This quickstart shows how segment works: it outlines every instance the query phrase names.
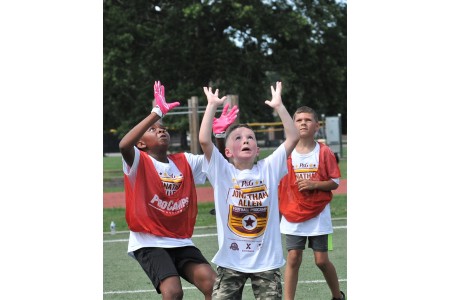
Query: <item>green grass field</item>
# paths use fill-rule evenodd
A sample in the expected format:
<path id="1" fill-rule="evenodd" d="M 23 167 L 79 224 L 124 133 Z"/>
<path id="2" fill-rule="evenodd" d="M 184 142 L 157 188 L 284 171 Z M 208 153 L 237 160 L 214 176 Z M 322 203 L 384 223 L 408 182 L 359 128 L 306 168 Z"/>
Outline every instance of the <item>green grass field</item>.
<path id="1" fill-rule="evenodd" d="M 103 258 L 103 281 L 104 299 L 120 299 L 124 300 L 131 299 L 137 300 L 142 299 L 160 299 L 153 286 L 137 262 L 127 255 L 128 232 L 120 232 L 114 235 L 104 233 Z M 297 290 L 297 299 L 314 300 L 331 298 L 329 290 L 320 270 L 315 266 L 312 251 L 308 248 L 304 253 L 303 263 L 300 269 Z M 335 265 L 342 290 L 347 292 L 347 245 L 347 238 L 346 219 L 334 219 L 333 250 L 329 252 L 330 259 Z M 192 241 L 199 247 L 206 258 L 210 261 L 217 250 L 217 232 L 215 227 L 196 227 Z M 182 279 L 183 290 L 185 295 L 184 299 L 203 299 L 201 293 L 193 286 Z M 248 280 L 244 292 L 243 299 L 254 299 Z M 284 234 L 283 236 L 283 250 L 284 248 Z M 281 270 L 284 275 L 284 266 Z"/>

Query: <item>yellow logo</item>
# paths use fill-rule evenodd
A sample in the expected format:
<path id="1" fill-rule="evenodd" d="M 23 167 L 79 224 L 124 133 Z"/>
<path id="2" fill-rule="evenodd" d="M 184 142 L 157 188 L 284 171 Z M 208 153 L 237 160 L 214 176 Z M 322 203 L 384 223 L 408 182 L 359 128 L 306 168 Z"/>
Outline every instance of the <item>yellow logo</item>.
<path id="1" fill-rule="evenodd" d="M 229 228 L 237 235 L 243 237 L 247 237 L 254 238 L 259 236 L 263 234 L 265 230 L 267 224 L 268 214 L 268 206 L 258 207 L 243 207 L 239 206 L 229 205 L 229 209 L 228 224 Z"/>

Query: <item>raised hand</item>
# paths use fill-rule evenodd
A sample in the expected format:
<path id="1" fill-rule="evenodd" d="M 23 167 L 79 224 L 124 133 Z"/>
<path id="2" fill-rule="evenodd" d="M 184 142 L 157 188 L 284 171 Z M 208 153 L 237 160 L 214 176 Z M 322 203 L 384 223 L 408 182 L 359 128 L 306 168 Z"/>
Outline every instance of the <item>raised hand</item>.
<path id="1" fill-rule="evenodd" d="M 239 112 L 238 107 L 234 104 L 233 108 L 229 111 L 228 112 L 229 104 L 228 102 L 224 107 L 221 115 L 220 118 L 215 118 L 214 117 L 212 129 L 213 127 L 213 132 L 215 135 L 224 133 L 230 125 L 234 122 L 237 117 L 237 113 Z"/>
<path id="2" fill-rule="evenodd" d="M 154 97 L 156 102 L 156 106 L 160 109 L 162 113 L 162 117 L 167 114 L 167 112 L 174 108 L 175 107 L 180 105 L 180 103 L 179 102 L 167 103 L 165 99 L 165 90 L 163 85 L 161 85 L 160 81 L 155 81 L 154 88 Z"/>
<path id="3" fill-rule="evenodd" d="M 221 105 L 226 100 L 226 96 L 219 98 L 219 92 L 218 88 L 213 94 L 211 86 L 208 88 L 206 87 L 203 88 L 208 101 L 208 104 L 214 104 L 217 106 Z"/>
<path id="4" fill-rule="evenodd" d="M 279 106 L 283 104 L 282 102 L 281 95 L 282 87 L 282 83 L 278 81 L 276 83 L 276 89 L 273 88 L 273 86 L 271 86 L 272 98 L 270 101 L 268 100 L 265 101 L 265 103 L 275 109 L 279 107 Z"/>

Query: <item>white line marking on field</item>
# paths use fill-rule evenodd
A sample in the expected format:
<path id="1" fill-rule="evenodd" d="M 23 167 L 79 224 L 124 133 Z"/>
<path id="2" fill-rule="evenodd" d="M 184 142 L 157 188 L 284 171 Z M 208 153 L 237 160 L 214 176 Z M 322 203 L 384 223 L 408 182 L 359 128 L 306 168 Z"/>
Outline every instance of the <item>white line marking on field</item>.
<path id="1" fill-rule="evenodd" d="M 139 293 L 152 292 L 156 292 L 156 290 L 155 289 L 151 289 L 149 290 L 145 290 L 125 291 L 110 291 L 102 293 L 105 295 L 108 294 L 126 294 Z M 324 280 L 307 280 L 303 281 L 298 281 L 297 284 L 307 284 L 322 283 L 326 283 L 326 281 Z M 197 289 L 197 287 L 193 286 L 189 286 L 191 287 L 183 287 L 183 290 L 190 290 Z M 348 280 L 346 279 L 339 279 L 339 282 L 345 282 Z M 252 285 L 249 283 L 244 285 L 247 287 L 249 287 Z M 284 282 L 281 283 L 284 284 Z"/>
<path id="2" fill-rule="evenodd" d="M 197 238 L 208 237 L 217 236 L 217 233 L 214 233 L 210 234 L 195 234 L 191 237 L 193 238 Z M 106 243 L 121 242 L 126 242 L 129 240 L 127 239 L 117 239 L 113 240 L 105 240 L 102 242 Z M 348 227 L 345 225 L 343 226 L 333 226 L 333 229 L 345 229 Z"/>
<path id="3" fill-rule="evenodd" d="M 348 227 L 345 225 L 343 226 L 333 226 L 333 229 L 345 229 Z"/>
<path id="4" fill-rule="evenodd" d="M 108 243 L 119 242 L 128 242 L 128 239 L 117 239 L 115 240 L 104 240 L 104 243 Z"/>
<path id="5" fill-rule="evenodd" d="M 216 228 L 216 226 L 195 226 L 194 229 L 196 230 L 203 229 L 207 229 Z M 333 221 L 347 220 L 347 218 L 332 218 L 332 222 Z M 129 231 L 116 231 L 116 234 L 127 233 L 131 232 Z M 103 234 L 111 234 L 111 232 L 107 231 L 109 232 L 103 232 Z"/>
<path id="6" fill-rule="evenodd" d="M 339 220 L 347 220 L 347 218 L 345 217 L 341 217 L 343 218 L 332 218 L 332 221 Z"/>

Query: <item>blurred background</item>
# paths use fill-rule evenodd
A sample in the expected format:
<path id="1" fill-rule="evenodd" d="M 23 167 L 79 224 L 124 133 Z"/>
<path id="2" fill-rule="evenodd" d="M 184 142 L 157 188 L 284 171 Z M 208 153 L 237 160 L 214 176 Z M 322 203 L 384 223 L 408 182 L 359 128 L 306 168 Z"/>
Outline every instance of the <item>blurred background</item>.
<path id="1" fill-rule="evenodd" d="M 240 110 L 239 117 L 241 123 L 276 122 L 280 120 L 263 101 L 271 98 L 270 86 L 279 81 L 283 82 L 282 100 L 292 115 L 298 106 L 305 105 L 313 107 L 324 120 L 324 116 L 340 116 L 341 134 L 346 135 L 347 128 L 347 2 L 333 0 L 299 1 L 226 1 L 145 1 L 141 0 L 131 1 L 105 0 L 103 6 L 103 120 L 104 152 L 118 152 L 118 141 L 131 128 L 151 112 L 154 81 L 160 80 L 166 89 L 167 102 L 180 101 L 182 107 L 188 108 L 188 99 L 198 97 L 198 117 L 201 124 L 202 108 L 207 103 L 203 93 L 202 86 L 211 86 L 220 90 L 220 96 L 233 95 L 238 101 Z M 180 113 L 166 116 L 164 120 L 169 129 L 177 150 L 189 150 L 189 115 Z M 269 130 L 266 125 L 254 130 Z M 278 140 L 275 132 L 274 141 Z"/>

